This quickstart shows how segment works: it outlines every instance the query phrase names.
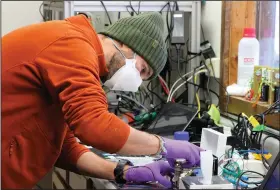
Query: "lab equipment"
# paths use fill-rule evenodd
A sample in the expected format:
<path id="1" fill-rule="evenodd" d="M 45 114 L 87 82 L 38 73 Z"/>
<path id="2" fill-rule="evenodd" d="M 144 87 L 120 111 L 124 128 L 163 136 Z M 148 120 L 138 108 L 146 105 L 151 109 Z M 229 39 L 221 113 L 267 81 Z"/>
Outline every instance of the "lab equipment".
<path id="1" fill-rule="evenodd" d="M 189 133 L 185 131 L 178 131 L 174 133 L 174 139 L 176 140 L 180 140 L 189 141 Z"/>
<path id="2" fill-rule="evenodd" d="M 180 177 L 182 173 L 183 169 L 183 164 L 187 163 L 186 162 L 186 160 L 184 159 L 176 159 L 175 161 L 174 172 L 174 176 L 172 180 L 175 186 L 176 187 L 178 188 L 179 187 L 179 183 Z"/>
<path id="3" fill-rule="evenodd" d="M 188 33 L 189 25 L 189 21 L 190 14 L 189 12 L 179 11 L 175 11 L 173 15 L 174 21 L 174 26 L 171 39 L 171 43 L 174 44 L 185 44 L 187 40 L 189 34 Z"/>
<path id="4" fill-rule="evenodd" d="M 202 131 L 201 141 L 200 146 L 202 149 L 208 150 L 212 150 L 213 155 L 214 155 L 219 158 L 225 153 L 227 140 L 227 135 L 224 134 L 219 132 L 212 129 L 207 128 L 203 128 Z"/>
<path id="5" fill-rule="evenodd" d="M 182 104 L 169 102 L 165 104 L 164 104 L 151 125 L 149 125 L 147 129 L 143 129 L 146 131 L 150 133 L 158 134 L 162 136 L 172 135 L 177 131 L 183 131 L 185 130 L 196 115 L 196 109 L 188 107 L 188 106 Z"/>
<path id="6" fill-rule="evenodd" d="M 237 83 L 238 85 L 248 87 L 250 81 L 253 77 L 254 67 L 255 65 L 259 65 L 259 49 L 260 49 L 258 40 L 256 39 L 256 35 L 255 28 L 245 28 L 244 30 L 243 37 L 240 41 L 239 43 L 238 50 L 238 74 Z"/>

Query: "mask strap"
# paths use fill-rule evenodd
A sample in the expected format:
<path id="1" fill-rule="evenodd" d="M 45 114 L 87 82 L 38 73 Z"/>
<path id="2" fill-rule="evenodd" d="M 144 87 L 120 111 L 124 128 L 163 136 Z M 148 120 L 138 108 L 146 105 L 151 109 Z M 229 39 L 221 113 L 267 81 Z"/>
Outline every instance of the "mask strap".
<path id="1" fill-rule="evenodd" d="M 119 48 L 116 43 L 115 43 L 113 39 L 109 38 L 110 39 L 112 40 L 113 44 L 117 50 L 118 50 L 125 59 L 127 59 L 123 53 Z"/>

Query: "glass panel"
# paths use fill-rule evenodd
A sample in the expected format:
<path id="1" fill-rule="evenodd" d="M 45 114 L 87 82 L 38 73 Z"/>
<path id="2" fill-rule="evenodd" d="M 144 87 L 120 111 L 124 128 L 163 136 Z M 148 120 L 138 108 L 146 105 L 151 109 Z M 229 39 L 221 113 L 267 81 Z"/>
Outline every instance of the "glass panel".
<path id="1" fill-rule="evenodd" d="M 274 64 L 275 67 L 279 67 L 279 1 L 276 1 L 276 12 L 275 27 L 275 32 L 274 47 L 274 51 L 275 55 Z"/>
<path id="2" fill-rule="evenodd" d="M 279 68 L 279 1 L 261 1 L 260 4 L 258 23 L 259 22 L 258 30 L 260 46 L 260 65 L 267 66 L 269 66 L 273 68 Z"/>

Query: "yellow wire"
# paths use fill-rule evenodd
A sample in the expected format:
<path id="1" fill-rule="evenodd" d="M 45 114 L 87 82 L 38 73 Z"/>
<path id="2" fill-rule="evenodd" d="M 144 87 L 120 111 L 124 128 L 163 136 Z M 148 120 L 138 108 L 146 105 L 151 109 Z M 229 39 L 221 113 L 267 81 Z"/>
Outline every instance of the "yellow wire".
<path id="1" fill-rule="evenodd" d="M 196 99 L 198 107 L 198 118 L 200 118 L 200 101 L 198 93 L 196 91 Z M 194 78 L 194 83 L 196 84 L 197 75 L 195 75 Z"/>

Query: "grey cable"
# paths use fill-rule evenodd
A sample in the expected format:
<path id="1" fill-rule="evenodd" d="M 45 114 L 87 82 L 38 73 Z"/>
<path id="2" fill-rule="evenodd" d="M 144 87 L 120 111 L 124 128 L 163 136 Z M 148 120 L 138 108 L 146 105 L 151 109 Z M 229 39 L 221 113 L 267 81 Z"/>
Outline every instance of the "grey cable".
<path id="1" fill-rule="evenodd" d="M 123 97 L 132 101 L 137 105 L 140 107 L 142 107 L 145 111 L 149 112 L 149 109 L 147 108 L 142 104 L 138 101 L 130 97 L 119 93 L 115 93 L 115 94 L 121 96 L 119 97 Z"/>

